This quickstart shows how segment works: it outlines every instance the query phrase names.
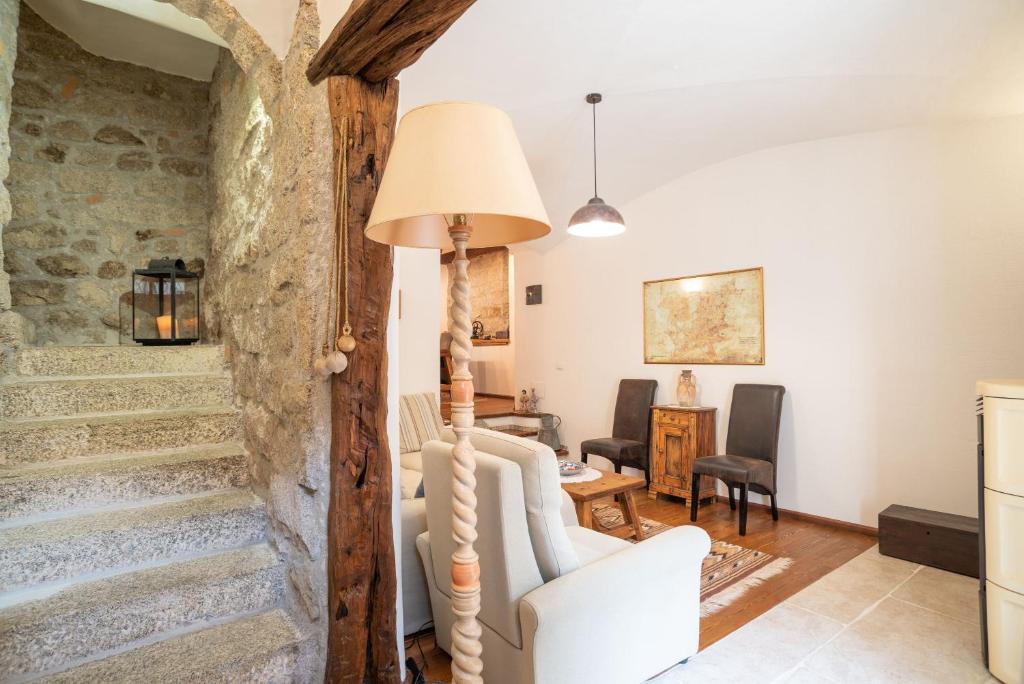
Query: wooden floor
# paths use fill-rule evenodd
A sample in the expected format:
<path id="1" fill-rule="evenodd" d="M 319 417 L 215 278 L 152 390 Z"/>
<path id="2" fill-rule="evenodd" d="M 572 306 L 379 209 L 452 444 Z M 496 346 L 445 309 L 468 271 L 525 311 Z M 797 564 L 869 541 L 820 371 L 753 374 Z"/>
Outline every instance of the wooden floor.
<path id="1" fill-rule="evenodd" d="M 813 522 L 788 518 L 783 511 L 778 522 L 773 522 L 767 510 L 752 508 L 749 513 L 747 535 L 742 537 L 737 532 L 738 512 L 731 512 L 727 503 L 717 503 L 700 508 L 697 524 L 706 530 L 711 538 L 741 545 L 793 560 L 793 565 L 783 573 L 748 591 L 742 598 L 711 616 L 701 620 L 700 649 L 705 648 L 729 634 L 851 559 L 876 543 L 876 538 L 872 535 Z M 426 672 L 428 680 L 450 681 L 450 661 L 447 655 L 435 647 L 432 633 L 419 638 L 419 642 L 407 640 L 407 657 L 413 657 L 421 668 L 425 656 L 427 663 Z M 638 496 L 638 506 L 641 515 L 673 526 L 689 524 L 689 513 L 679 500 L 662 498 L 657 501 Z"/>

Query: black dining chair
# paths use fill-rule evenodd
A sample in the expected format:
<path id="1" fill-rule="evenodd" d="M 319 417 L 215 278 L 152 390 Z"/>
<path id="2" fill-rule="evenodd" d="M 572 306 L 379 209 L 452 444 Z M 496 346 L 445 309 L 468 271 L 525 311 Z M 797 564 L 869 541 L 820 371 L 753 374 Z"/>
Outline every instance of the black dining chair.
<path id="1" fill-rule="evenodd" d="M 649 451 L 651 406 L 653 405 L 658 381 L 638 379 L 622 379 L 619 384 L 615 408 L 612 432 L 612 437 L 585 440 L 581 444 L 581 457 L 583 462 L 587 463 L 589 455 L 598 455 L 608 459 L 613 463 L 615 472 L 620 473 L 623 466 L 631 467 L 644 470 L 649 482 Z"/>
<path id="2" fill-rule="evenodd" d="M 690 520 L 696 522 L 701 475 L 711 476 L 724 481 L 729 489 L 730 509 L 736 510 L 734 488 L 739 488 L 740 500 L 739 534 L 746 535 L 748 496 L 749 491 L 770 496 L 772 519 L 778 521 L 777 495 L 777 461 L 782 405 L 785 388 L 779 385 L 736 384 L 733 392 L 725 454 L 702 457 L 695 460 L 692 472 Z"/>

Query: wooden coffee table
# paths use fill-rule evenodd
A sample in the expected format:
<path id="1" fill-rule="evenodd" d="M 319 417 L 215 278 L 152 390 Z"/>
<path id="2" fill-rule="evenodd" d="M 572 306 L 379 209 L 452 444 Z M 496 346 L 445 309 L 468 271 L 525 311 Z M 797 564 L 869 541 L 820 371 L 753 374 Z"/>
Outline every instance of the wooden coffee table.
<path id="1" fill-rule="evenodd" d="M 640 542 L 644 537 L 634 498 L 634 493 L 645 489 L 647 484 L 645 480 L 611 472 L 602 471 L 602 477 L 592 481 L 576 483 L 562 483 L 562 487 L 574 501 L 579 522 L 582 526 L 619 537 L 633 537 Z M 595 500 L 613 497 L 620 504 L 625 524 L 613 529 L 595 528 L 592 507 Z"/>

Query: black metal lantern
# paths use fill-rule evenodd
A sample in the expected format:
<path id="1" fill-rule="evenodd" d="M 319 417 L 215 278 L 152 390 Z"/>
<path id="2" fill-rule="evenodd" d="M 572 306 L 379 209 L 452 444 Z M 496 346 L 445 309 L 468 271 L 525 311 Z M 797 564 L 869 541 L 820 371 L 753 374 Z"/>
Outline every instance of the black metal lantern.
<path id="1" fill-rule="evenodd" d="M 196 343 L 199 339 L 200 306 L 199 299 L 199 274 L 186 270 L 184 260 L 166 258 L 150 260 L 147 268 L 134 270 L 132 286 L 132 332 L 134 340 L 144 345 L 184 345 Z"/>

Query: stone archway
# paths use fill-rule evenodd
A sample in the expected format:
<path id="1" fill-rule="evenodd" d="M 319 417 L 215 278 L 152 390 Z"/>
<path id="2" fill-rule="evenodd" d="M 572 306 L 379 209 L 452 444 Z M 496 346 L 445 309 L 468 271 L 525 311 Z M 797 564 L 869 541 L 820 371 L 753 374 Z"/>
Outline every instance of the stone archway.
<path id="1" fill-rule="evenodd" d="M 258 82 L 263 103 L 268 111 L 273 110 L 281 89 L 283 66 L 260 35 L 238 12 L 227 0 L 161 0 L 175 7 L 184 14 L 203 21 L 228 44 L 230 52 L 243 71 Z M 310 8 L 315 13 L 315 8 L 303 1 L 301 10 L 308 22 Z M 299 21 L 297 16 L 297 30 Z"/>

